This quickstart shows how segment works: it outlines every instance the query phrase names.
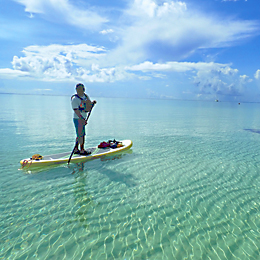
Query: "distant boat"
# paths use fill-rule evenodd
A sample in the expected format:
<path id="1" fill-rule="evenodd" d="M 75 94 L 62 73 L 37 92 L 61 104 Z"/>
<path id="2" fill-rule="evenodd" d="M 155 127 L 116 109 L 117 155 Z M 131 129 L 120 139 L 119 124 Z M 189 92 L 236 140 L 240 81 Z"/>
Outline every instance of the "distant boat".
<path id="1" fill-rule="evenodd" d="M 219 102 L 218 98 L 217 100 L 216 98 L 215 102 Z"/>

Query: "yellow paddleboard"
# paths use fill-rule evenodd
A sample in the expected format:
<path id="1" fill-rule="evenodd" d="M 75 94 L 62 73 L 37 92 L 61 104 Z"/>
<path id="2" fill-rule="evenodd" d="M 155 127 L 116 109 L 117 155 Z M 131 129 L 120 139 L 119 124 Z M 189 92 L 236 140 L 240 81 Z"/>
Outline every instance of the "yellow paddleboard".
<path id="1" fill-rule="evenodd" d="M 108 156 L 125 151 L 131 148 L 133 144 L 131 140 L 124 140 L 119 142 L 123 145 L 121 147 L 115 148 L 108 147 L 106 148 L 100 148 L 96 147 L 85 149 L 90 152 L 92 153 L 89 155 L 82 155 L 74 154 L 71 159 L 70 163 L 75 163 L 84 162 L 100 158 L 102 159 Z M 51 155 L 41 156 L 38 159 L 33 157 L 31 158 L 27 158 L 20 161 L 22 168 L 37 167 L 56 165 L 68 163 L 69 156 L 71 155 L 71 152 L 66 152 L 62 153 L 56 154 Z"/>

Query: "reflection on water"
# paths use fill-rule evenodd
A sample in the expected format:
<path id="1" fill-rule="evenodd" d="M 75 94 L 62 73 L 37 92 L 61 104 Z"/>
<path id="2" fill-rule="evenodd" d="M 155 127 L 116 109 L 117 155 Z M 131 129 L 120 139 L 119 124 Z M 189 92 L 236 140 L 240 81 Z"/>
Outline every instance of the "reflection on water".
<path id="1" fill-rule="evenodd" d="M 83 163 L 82 165 L 78 165 L 78 171 L 75 177 L 75 181 L 73 185 L 74 194 L 75 198 L 75 206 L 79 208 L 75 212 L 76 219 L 83 227 L 87 229 L 88 227 L 88 223 L 87 214 L 91 207 L 94 207 L 94 203 L 92 197 L 88 192 L 86 189 L 86 185 L 88 174 L 88 172 L 83 173 L 83 167 L 84 169 Z"/>

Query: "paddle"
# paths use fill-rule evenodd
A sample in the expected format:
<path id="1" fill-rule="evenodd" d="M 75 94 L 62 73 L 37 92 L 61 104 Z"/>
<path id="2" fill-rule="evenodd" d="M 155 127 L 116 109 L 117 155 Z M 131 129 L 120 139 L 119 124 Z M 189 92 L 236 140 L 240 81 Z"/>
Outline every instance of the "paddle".
<path id="1" fill-rule="evenodd" d="M 77 138 L 75 145 L 69 158 L 68 163 L 69 164 L 72 157 L 76 148 L 78 145 L 78 139 L 80 138 Z M 90 110 L 86 119 L 86 124 L 88 120 L 90 115 L 93 108 L 96 103 L 95 100 L 92 105 Z M 83 129 L 82 130 L 83 132 Z"/>

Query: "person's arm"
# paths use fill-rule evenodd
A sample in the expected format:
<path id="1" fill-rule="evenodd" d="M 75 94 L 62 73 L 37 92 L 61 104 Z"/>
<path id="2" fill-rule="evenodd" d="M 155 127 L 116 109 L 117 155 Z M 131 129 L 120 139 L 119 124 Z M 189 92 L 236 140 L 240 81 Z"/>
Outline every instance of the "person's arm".
<path id="1" fill-rule="evenodd" d="M 89 104 L 89 101 L 92 105 L 97 103 L 96 100 L 92 101 L 91 100 L 87 94 L 85 93 L 86 98 L 87 96 L 87 100 L 83 101 L 84 103 Z"/>
<path id="2" fill-rule="evenodd" d="M 92 101 L 90 99 L 86 100 L 85 100 L 81 102 L 85 103 L 86 108 L 86 112 L 89 112 L 93 106 L 93 105 L 97 103 L 96 100 Z"/>
<path id="3" fill-rule="evenodd" d="M 85 125 L 87 124 L 86 120 L 81 114 L 79 109 L 74 109 L 75 113 L 76 113 L 80 120 L 82 120 Z"/>

